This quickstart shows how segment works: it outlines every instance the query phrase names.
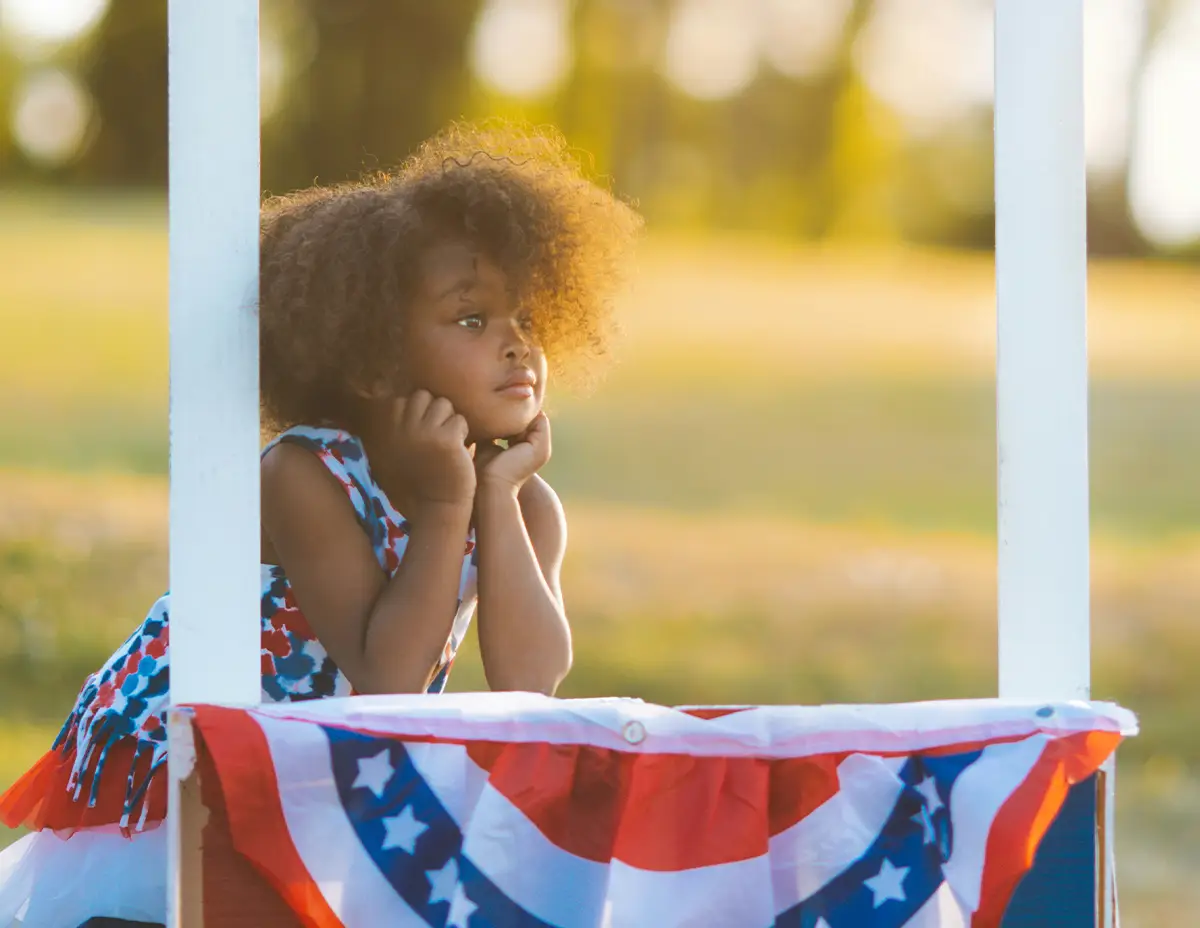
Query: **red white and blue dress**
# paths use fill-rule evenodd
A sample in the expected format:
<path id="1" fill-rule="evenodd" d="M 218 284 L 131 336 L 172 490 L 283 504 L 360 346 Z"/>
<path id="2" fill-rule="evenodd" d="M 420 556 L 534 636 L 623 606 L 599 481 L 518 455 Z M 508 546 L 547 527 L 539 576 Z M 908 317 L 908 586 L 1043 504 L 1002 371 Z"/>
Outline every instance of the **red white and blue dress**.
<path id="1" fill-rule="evenodd" d="M 167 800 L 165 712 L 168 706 L 170 593 L 157 600 L 140 626 L 97 672 L 88 677 L 53 747 L 0 798 L 0 822 L 34 831 L 0 854 L 0 926 L 73 928 L 93 917 L 165 922 L 165 820 Z M 298 608 L 288 578 L 280 565 L 261 565 L 261 681 L 263 702 L 289 702 L 353 694 L 350 682 L 331 659 Z M 290 429 L 273 441 L 294 443 L 311 451 L 343 486 L 381 567 L 391 576 L 397 570 L 408 542 L 408 525 L 373 478 L 362 442 L 350 433 L 332 428 L 302 426 Z M 476 605 L 476 558 L 473 534 L 466 538 L 456 615 L 440 660 L 432 669 L 428 693 L 443 691 L 458 647 L 464 638 Z"/>

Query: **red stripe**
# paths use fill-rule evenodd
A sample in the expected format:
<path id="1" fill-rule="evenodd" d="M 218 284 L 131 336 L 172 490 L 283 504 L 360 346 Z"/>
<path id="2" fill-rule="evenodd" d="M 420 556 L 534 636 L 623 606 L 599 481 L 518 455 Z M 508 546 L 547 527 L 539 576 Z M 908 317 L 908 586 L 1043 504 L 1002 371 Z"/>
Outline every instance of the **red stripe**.
<path id="1" fill-rule="evenodd" d="M 971 928 L 999 928 L 1012 895 L 1019 881 L 1030 868 L 1042 839 L 1064 803 L 1069 787 L 1092 776 L 1113 752 L 1122 738 L 1115 732 L 1092 732 L 1069 735 L 1049 742 L 1025 779 L 999 809 L 989 832 L 982 877 L 979 908 L 972 918 Z"/>
<path id="2" fill-rule="evenodd" d="M 836 793 L 838 756 L 782 760 L 706 757 L 666 754 L 634 754 L 589 746 L 483 742 L 466 745 L 471 760 L 489 773 L 489 784 L 517 807 L 553 844 L 576 856 L 603 863 L 615 859 L 644 870 L 675 871 L 742 860 L 766 854 L 769 837 L 795 824 Z"/>
<path id="3" fill-rule="evenodd" d="M 703 719 L 711 720 L 746 711 L 751 707 L 692 707 L 690 708 L 680 708 L 677 710 L 684 714 Z"/>
<path id="4" fill-rule="evenodd" d="M 196 724 L 204 740 L 197 747 L 207 752 L 215 766 L 234 848 L 252 863 L 307 928 L 343 928 L 343 924 L 331 909 L 312 878 L 290 838 L 279 797 L 275 771 L 265 735 L 251 715 L 241 710 L 210 706 L 196 706 Z"/>
<path id="5" fill-rule="evenodd" d="M 835 795 L 839 791 L 838 768 L 847 755 L 823 755 L 806 758 L 771 762 L 771 775 L 769 817 L 770 835 L 775 836 L 796 824 Z"/>

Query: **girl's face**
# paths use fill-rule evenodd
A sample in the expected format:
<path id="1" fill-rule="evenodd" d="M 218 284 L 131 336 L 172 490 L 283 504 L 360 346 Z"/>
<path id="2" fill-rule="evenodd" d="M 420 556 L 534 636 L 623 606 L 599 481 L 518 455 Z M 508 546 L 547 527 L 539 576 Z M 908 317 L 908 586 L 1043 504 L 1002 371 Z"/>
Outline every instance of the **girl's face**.
<path id="1" fill-rule="evenodd" d="M 424 256 L 422 283 L 407 319 L 403 365 L 412 390 L 423 389 L 446 399 L 467 419 L 471 442 L 518 436 L 523 433 L 540 411 L 545 393 L 547 365 L 541 349 L 532 339 L 529 312 L 515 302 L 503 270 L 466 243 L 449 243 L 431 247 Z"/>

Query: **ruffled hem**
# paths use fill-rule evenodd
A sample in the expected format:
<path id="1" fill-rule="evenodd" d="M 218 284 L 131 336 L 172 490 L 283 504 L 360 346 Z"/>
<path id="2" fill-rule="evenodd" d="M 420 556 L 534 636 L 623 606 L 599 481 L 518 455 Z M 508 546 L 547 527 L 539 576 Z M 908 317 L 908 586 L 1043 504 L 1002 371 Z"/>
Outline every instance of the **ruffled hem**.
<path id="1" fill-rule="evenodd" d="M 123 919 L 140 923 L 163 924 L 166 920 L 166 827 L 152 827 L 130 838 L 123 835 L 117 826 L 79 830 L 68 841 L 48 830 L 28 835 L 0 853 L 0 925 L 24 928 L 59 928 L 81 925 L 93 918 Z"/>
<path id="2" fill-rule="evenodd" d="M 73 775 L 76 765 L 75 748 L 53 749 L 44 755 L 0 797 L 0 821 L 11 828 L 23 827 L 36 831 L 48 829 L 65 836 L 82 829 L 116 825 L 126 836 L 165 820 L 167 807 L 166 763 L 154 767 L 150 754 L 140 749 L 135 739 L 122 739 L 109 748 L 107 761 L 113 771 L 129 771 L 129 776 L 98 776 L 94 790 L 77 790 Z M 128 807 L 130 781 L 145 784 L 134 817 Z"/>

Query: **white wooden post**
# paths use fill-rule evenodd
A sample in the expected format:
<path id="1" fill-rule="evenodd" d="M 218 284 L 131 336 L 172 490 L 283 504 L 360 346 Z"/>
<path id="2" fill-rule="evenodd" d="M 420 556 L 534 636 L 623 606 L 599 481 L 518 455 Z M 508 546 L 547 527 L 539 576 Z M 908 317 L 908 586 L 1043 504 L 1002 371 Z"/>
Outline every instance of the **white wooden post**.
<path id="1" fill-rule="evenodd" d="M 999 695 L 1040 699 L 1088 699 L 1090 686 L 1089 573 L 1089 512 L 1086 323 L 1086 185 L 1083 121 L 1083 0 L 997 0 L 995 7 L 995 141 L 999 590 Z"/>
<path id="2" fill-rule="evenodd" d="M 999 689 L 1001 697 L 1046 700 L 1090 698 L 1090 574 L 1088 444 L 1086 176 L 1083 83 L 1083 0 L 995 0 L 995 151 L 997 356 Z M 1113 847 L 1114 765 L 1110 762 L 1098 783 L 1095 853 L 1096 877 L 1095 924 L 1109 928 L 1117 922 Z M 1063 898 L 1056 903 L 1064 913 L 1088 901 Z M 1055 861 L 1049 866 L 1078 866 L 1077 859 Z"/>
<path id="3" fill-rule="evenodd" d="M 252 309 L 257 295 L 259 188 L 258 0 L 169 0 L 169 16 L 170 452 L 171 703 L 255 704 L 260 700 L 259 562 L 259 447 L 257 318 Z M 179 833 L 180 779 L 187 774 L 188 726 L 171 726 L 171 845 L 168 912 L 172 924 L 178 925 L 181 861 Z"/>

